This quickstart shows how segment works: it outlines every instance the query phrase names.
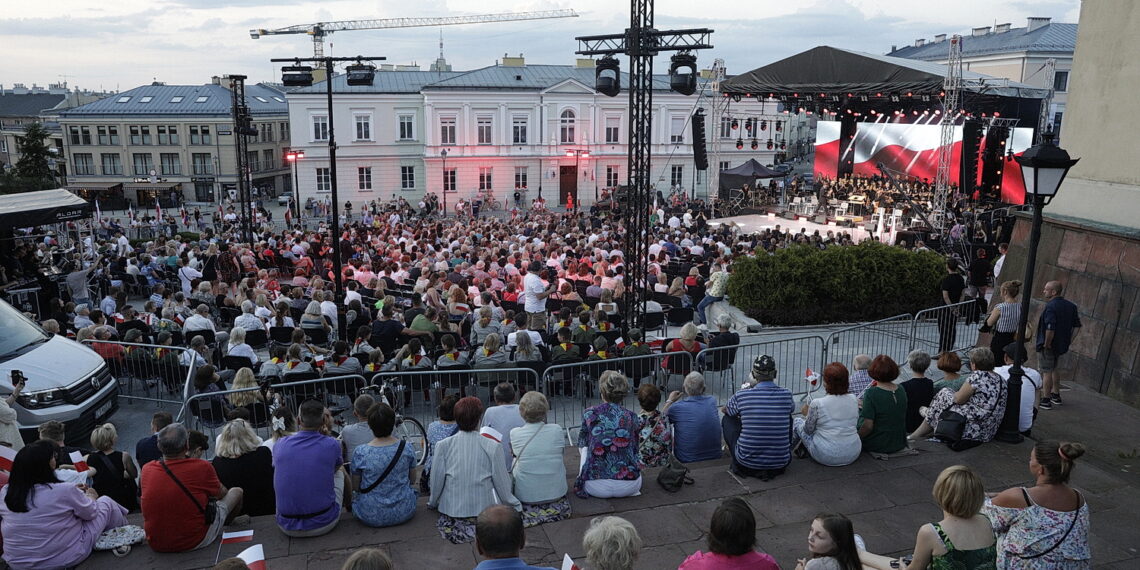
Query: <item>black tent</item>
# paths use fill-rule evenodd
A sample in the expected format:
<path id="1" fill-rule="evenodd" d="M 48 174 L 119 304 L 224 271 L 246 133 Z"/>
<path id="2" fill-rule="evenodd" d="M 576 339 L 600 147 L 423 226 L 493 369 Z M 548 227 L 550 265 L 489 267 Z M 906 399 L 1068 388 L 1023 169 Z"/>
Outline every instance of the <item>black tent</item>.
<path id="1" fill-rule="evenodd" d="M 719 178 L 721 191 L 734 188 L 741 188 L 743 184 L 752 184 L 757 178 L 772 178 L 781 177 L 784 175 L 767 168 L 754 159 L 749 159 L 748 161 L 737 167 L 720 171 Z"/>
<path id="2" fill-rule="evenodd" d="M 91 215 L 92 207 L 87 201 L 64 189 L 55 189 L 4 195 L 0 195 L 0 229 L 24 228 L 85 218 Z"/>

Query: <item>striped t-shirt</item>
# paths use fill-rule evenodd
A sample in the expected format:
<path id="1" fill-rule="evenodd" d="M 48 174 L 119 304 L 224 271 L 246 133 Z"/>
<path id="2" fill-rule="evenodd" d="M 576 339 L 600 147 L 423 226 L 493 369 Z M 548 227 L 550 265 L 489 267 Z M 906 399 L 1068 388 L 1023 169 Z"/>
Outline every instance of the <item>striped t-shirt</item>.
<path id="1" fill-rule="evenodd" d="M 791 459 L 790 435 L 791 415 L 794 410 L 794 404 L 790 391 L 771 382 L 761 382 L 754 387 L 739 391 L 731 397 L 726 406 L 726 415 L 740 418 L 742 427 L 735 451 L 736 462 L 750 469 L 776 469 L 786 467 Z"/>

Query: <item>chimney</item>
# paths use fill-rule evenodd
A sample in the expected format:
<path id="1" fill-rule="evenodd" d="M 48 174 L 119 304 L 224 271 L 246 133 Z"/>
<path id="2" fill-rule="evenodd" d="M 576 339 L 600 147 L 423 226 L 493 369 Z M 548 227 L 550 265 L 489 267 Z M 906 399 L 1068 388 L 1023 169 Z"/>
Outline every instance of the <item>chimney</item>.
<path id="1" fill-rule="evenodd" d="M 990 33 L 990 26 L 985 26 L 983 27 L 976 27 L 972 29 L 972 36 L 977 37 L 986 35 Z"/>
<path id="2" fill-rule="evenodd" d="M 1051 20 L 1051 17 L 1029 17 L 1027 20 L 1027 33 L 1029 33 L 1046 26 L 1050 24 Z"/>
<path id="3" fill-rule="evenodd" d="M 938 34 L 934 36 L 934 41 L 935 43 L 939 43 L 945 41 L 946 37 L 946 34 Z"/>
<path id="4" fill-rule="evenodd" d="M 521 52 L 518 57 L 511 57 L 504 55 L 501 65 L 505 67 L 525 67 L 525 60 Z"/>
<path id="5" fill-rule="evenodd" d="M 577 58 L 575 61 L 575 67 L 580 68 L 595 68 L 596 64 L 595 60 L 591 58 Z"/>
<path id="6" fill-rule="evenodd" d="M 914 47 L 922 47 L 925 45 L 925 41 L 927 41 L 923 38 L 918 38 L 920 39 L 916 39 L 914 43 Z"/>
<path id="7" fill-rule="evenodd" d="M 1011 27 L 1011 23 L 1005 23 L 1001 24 L 997 24 L 994 29 L 994 33 L 1005 33 L 1010 31 Z"/>

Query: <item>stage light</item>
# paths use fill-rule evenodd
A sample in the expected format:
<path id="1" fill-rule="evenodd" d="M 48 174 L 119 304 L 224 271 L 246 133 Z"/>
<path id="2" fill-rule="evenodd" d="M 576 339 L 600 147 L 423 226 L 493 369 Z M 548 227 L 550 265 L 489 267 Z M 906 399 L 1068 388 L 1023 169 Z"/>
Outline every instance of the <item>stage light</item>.
<path id="1" fill-rule="evenodd" d="M 732 94 L 731 96 L 733 100 L 733 102 L 740 102 L 741 100 L 741 95 L 739 94 Z"/>
<path id="2" fill-rule="evenodd" d="M 775 131 L 779 132 L 782 131 L 783 127 L 783 121 L 776 121 L 775 126 Z"/>
<path id="3" fill-rule="evenodd" d="M 780 148 L 781 150 L 785 150 L 786 148 L 786 141 L 781 141 L 780 144 Z"/>
<path id="4" fill-rule="evenodd" d="M 859 101 L 862 102 L 868 102 L 869 98 L 866 94 L 860 94 L 859 97 Z"/>
<path id="5" fill-rule="evenodd" d="M 767 128 L 767 121 L 765 120 L 761 120 L 760 125 L 760 130 L 764 132 Z"/>
<path id="6" fill-rule="evenodd" d="M 906 95 L 908 97 L 913 97 L 913 92 L 909 92 L 909 90 Z"/>
<path id="7" fill-rule="evenodd" d="M 597 92 L 609 97 L 616 97 L 619 93 L 621 88 L 620 79 L 620 65 L 617 59 L 608 55 L 597 61 L 596 69 L 595 88 Z"/>
<path id="8" fill-rule="evenodd" d="M 758 140 L 754 138 L 751 141 L 750 146 L 752 150 L 757 150 L 759 145 Z"/>
<path id="9" fill-rule="evenodd" d="M 899 95 L 896 93 L 890 93 L 889 98 L 891 103 L 899 103 L 901 99 Z"/>
<path id="10" fill-rule="evenodd" d="M 1011 148 L 1007 153 L 1007 160 L 1012 161 L 1014 160 L 1014 156 L 1015 156 Z"/>
<path id="11" fill-rule="evenodd" d="M 345 67 L 347 85 L 356 86 L 372 85 L 375 75 L 376 68 L 372 65 L 359 62 L 355 64 Z"/>
<path id="12" fill-rule="evenodd" d="M 754 127 L 753 126 L 753 119 L 751 118 L 747 118 L 745 122 L 745 128 L 751 136 Z"/>
<path id="13" fill-rule="evenodd" d="M 282 67 L 282 85 L 291 87 L 310 86 L 313 82 L 313 68 L 309 66 L 295 65 Z"/>
<path id="14" fill-rule="evenodd" d="M 1001 116 L 1001 113 L 996 111 L 993 113 L 993 117 L 997 118 Z"/>
<path id="15" fill-rule="evenodd" d="M 806 109 L 802 108 L 804 107 L 796 107 L 794 111 L 794 114 L 797 116 Z"/>
<path id="16" fill-rule="evenodd" d="M 732 130 L 736 130 L 739 128 L 739 124 L 738 120 L 734 118 L 734 119 L 731 120 L 730 126 Z"/>
<path id="17" fill-rule="evenodd" d="M 669 88 L 683 95 L 693 95 L 697 90 L 697 56 L 681 51 L 681 54 L 675 54 L 672 59 L 674 64 L 669 65 Z"/>
<path id="18" fill-rule="evenodd" d="M 739 150 L 743 149 L 744 143 L 743 144 L 743 139 L 738 138 L 737 142 L 736 143 L 736 148 Z"/>
<path id="19" fill-rule="evenodd" d="M 931 96 L 928 94 L 922 94 L 921 99 L 922 101 L 927 103 L 931 101 Z"/>
<path id="20" fill-rule="evenodd" d="M 773 140 L 769 139 L 766 144 L 766 148 L 769 150 L 772 150 L 774 146 Z"/>

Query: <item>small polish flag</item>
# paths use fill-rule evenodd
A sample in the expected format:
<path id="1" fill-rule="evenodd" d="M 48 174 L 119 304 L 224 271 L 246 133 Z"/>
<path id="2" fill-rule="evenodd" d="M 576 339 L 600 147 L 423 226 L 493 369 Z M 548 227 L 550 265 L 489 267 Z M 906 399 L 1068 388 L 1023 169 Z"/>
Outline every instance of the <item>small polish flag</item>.
<path id="1" fill-rule="evenodd" d="M 480 435 L 486 437 L 495 441 L 501 443 L 503 437 L 501 433 L 497 430 L 489 426 L 484 426 L 480 431 Z"/>
<path id="2" fill-rule="evenodd" d="M 227 532 L 223 533 L 221 543 L 223 544 L 245 542 L 251 542 L 254 531 L 252 530 L 244 530 L 246 531 Z"/>
<path id="3" fill-rule="evenodd" d="M 564 554 L 563 565 L 562 563 L 561 570 L 581 570 L 580 567 L 576 565 L 568 554 Z"/>
<path id="4" fill-rule="evenodd" d="M 618 350 L 622 350 L 625 348 L 626 344 L 625 339 L 621 337 L 620 336 L 615 344 L 615 346 Z"/>
<path id="5" fill-rule="evenodd" d="M 83 472 L 88 470 L 88 466 L 85 460 L 81 451 L 73 451 L 68 455 L 72 461 L 76 471 Z"/>
<path id="6" fill-rule="evenodd" d="M 0 470 L 11 472 L 12 471 L 13 463 L 17 453 L 15 449 L 7 446 L 0 446 Z"/>
<path id="7" fill-rule="evenodd" d="M 807 367 L 805 371 L 805 380 L 809 382 L 813 386 L 817 385 L 819 379 L 819 375 L 813 371 L 810 367 Z"/>
<path id="8" fill-rule="evenodd" d="M 245 562 L 248 567 L 252 570 L 267 570 L 267 566 L 262 544 L 257 544 L 250 547 L 238 554 L 238 558 Z"/>

